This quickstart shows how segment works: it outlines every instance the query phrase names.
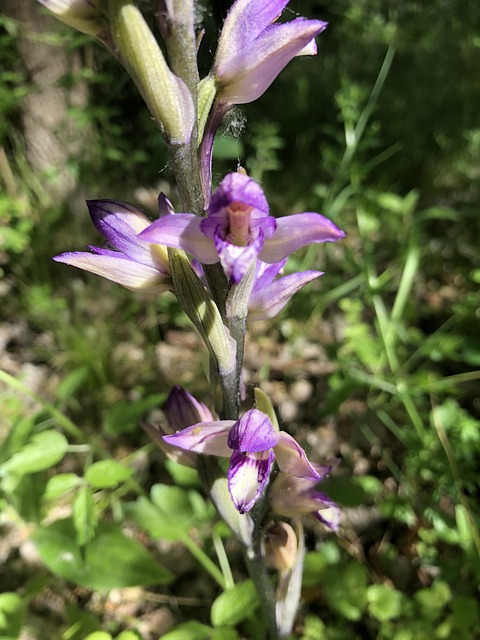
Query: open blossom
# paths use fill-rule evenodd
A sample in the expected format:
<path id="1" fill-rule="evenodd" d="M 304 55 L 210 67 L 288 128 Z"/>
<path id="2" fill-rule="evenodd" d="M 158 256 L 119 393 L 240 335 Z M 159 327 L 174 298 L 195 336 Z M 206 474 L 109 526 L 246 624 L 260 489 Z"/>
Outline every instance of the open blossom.
<path id="1" fill-rule="evenodd" d="M 77 267 L 113 281 L 129 289 L 153 292 L 161 292 L 171 288 L 171 280 L 169 274 L 168 256 L 166 248 L 140 240 L 137 236 L 143 230 L 149 226 L 151 222 L 142 212 L 132 205 L 112 200 L 90 200 L 87 204 L 93 224 L 114 250 L 90 245 L 91 252 L 67 252 L 54 257 L 55 261 Z M 163 204 L 159 198 L 161 208 Z"/>
<path id="2" fill-rule="evenodd" d="M 309 461 L 304 451 L 292 436 L 282 431 L 277 431 L 267 415 L 256 409 L 250 409 L 237 421 L 229 420 L 203 421 L 188 427 L 172 435 L 165 436 L 164 440 L 169 444 L 186 450 L 204 454 L 231 458 L 228 473 L 228 484 L 233 503 L 240 513 L 246 513 L 253 507 L 265 488 L 275 459 L 281 471 L 316 482 L 320 477 L 316 469 Z"/>
<path id="3" fill-rule="evenodd" d="M 235 285 L 240 282 L 254 261 L 258 258 L 265 263 L 272 264 L 280 262 L 297 249 L 311 244 L 338 240 L 346 235 L 329 220 L 320 214 L 309 212 L 286 216 L 277 219 L 269 215 L 269 207 L 261 186 L 242 172 L 228 174 L 215 191 L 208 208 L 206 218 L 200 218 L 192 213 L 181 213 L 160 218 L 139 235 L 142 240 L 185 250 L 202 263 L 211 264 L 220 261 L 227 275 Z"/>
<path id="4" fill-rule="evenodd" d="M 278 515 L 289 517 L 297 517 L 310 514 L 332 530 L 337 530 L 341 514 L 338 505 L 328 496 L 314 487 L 331 471 L 332 467 L 312 464 L 318 475 L 316 479 L 296 477 L 286 473 L 278 473 L 269 491 L 269 500 L 272 511 Z"/>

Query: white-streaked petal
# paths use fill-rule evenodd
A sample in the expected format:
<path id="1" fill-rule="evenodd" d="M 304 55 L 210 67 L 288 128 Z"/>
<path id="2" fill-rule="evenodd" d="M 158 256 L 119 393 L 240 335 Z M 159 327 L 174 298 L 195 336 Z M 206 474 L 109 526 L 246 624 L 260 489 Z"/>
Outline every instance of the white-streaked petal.
<path id="1" fill-rule="evenodd" d="M 172 285 L 169 277 L 162 274 L 156 269 L 134 261 L 120 254 L 116 257 L 112 252 L 108 255 L 100 255 L 83 252 L 67 252 L 54 257 L 55 261 L 79 268 L 117 283 L 133 291 L 143 291 L 159 293 L 170 289 Z"/>
<path id="2" fill-rule="evenodd" d="M 273 451 L 258 453 L 243 453 L 235 450 L 232 455 L 228 475 L 228 483 L 230 495 L 235 506 L 240 513 L 246 513 L 252 508 L 264 489 L 268 480 L 274 458 Z"/>

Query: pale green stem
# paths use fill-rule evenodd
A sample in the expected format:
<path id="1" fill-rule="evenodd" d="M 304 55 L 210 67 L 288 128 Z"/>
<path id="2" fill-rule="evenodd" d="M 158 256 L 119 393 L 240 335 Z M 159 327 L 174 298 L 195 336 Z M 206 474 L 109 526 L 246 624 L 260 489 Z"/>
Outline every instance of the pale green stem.
<path id="1" fill-rule="evenodd" d="M 222 573 L 216 565 L 202 549 L 190 538 L 188 534 L 184 534 L 181 538 L 183 544 L 187 547 L 190 552 L 217 583 L 223 591 L 227 588 L 225 579 Z"/>

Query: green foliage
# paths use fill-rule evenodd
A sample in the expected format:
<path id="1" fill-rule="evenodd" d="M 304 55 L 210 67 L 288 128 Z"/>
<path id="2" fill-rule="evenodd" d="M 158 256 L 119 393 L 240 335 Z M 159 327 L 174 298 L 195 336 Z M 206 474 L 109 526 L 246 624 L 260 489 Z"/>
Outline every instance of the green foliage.
<path id="1" fill-rule="evenodd" d="M 164 584 L 172 580 L 172 575 L 154 559 L 152 555 L 135 539 L 126 537 L 117 528 L 102 523 L 97 530 L 95 537 L 81 546 L 78 542 L 76 528 L 71 519 L 65 519 L 37 529 L 31 537 L 43 562 L 55 575 L 91 589 L 102 590 L 139 585 Z"/>
<path id="2" fill-rule="evenodd" d="M 254 584 L 250 581 L 237 584 L 232 588 L 224 592 L 213 602 L 211 610 L 211 616 L 212 624 L 216 627 L 220 627 L 228 625 L 234 626 L 246 618 L 253 614 L 258 605 L 258 596 Z"/>

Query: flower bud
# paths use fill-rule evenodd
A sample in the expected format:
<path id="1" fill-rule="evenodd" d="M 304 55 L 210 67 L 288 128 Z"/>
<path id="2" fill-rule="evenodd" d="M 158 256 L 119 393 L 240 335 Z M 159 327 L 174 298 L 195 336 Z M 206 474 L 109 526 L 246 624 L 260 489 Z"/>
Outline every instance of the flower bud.
<path id="1" fill-rule="evenodd" d="M 109 7 L 112 34 L 120 59 L 137 86 L 156 121 L 170 143 L 180 145 L 189 143 L 195 119 L 193 99 L 185 83 L 170 70 L 158 44 L 139 10 L 131 0 L 110 0 Z"/>
<path id="2" fill-rule="evenodd" d="M 264 550 L 266 563 L 269 567 L 280 571 L 291 570 L 294 566 L 296 562 L 298 545 L 297 537 L 292 527 L 288 524 L 284 522 L 278 522 L 268 529 L 264 541 Z"/>

